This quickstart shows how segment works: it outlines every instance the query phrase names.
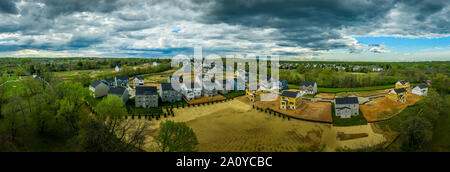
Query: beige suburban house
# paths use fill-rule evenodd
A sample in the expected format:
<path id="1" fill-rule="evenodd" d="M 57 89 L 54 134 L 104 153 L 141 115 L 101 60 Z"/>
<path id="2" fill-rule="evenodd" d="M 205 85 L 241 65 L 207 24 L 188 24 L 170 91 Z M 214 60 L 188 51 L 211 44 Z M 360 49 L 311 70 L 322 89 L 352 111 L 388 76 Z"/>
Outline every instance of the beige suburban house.
<path id="1" fill-rule="evenodd" d="M 317 92 L 317 86 L 316 82 L 309 82 L 305 81 L 301 83 L 300 86 L 299 90 L 301 94 L 316 94 Z"/>
<path id="2" fill-rule="evenodd" d="M 89 89 L 91 91 L 94 98 L 98 98 L 101 97 L 106 96 L 109 90 L 109 87 L 105 84 L 100 81 L 97 80 L 95 81 L 94 82 L 90 84 Z"/>

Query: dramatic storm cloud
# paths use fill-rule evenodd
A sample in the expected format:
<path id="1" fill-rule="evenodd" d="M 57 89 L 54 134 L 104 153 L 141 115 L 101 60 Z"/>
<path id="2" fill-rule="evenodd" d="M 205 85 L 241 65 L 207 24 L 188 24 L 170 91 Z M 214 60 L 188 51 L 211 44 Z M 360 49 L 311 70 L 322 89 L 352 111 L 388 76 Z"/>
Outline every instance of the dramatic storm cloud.
<path id="1" fill-rule="evenodd" d="M 171 57 L 180 53 L 191 54 L 194 46 L 201 46 L 206 53 L 215 53 L 221 55 L 237 53 L 247 55 L 277 54 L 285 58 L 319 60 L 373 60 L 377 58 L 405 58 L 405 53 L 411 54 L 410 50 L 402 48 L 408 45 L 408 40 L 425 39 L 439 40 L 440 44 L 408 46 L 412 49 L 430 49 L 438 47 L 441 52 L 430 52 L 431 56 L 423 52 L 416 54 L 422 57 L 449 60 L 449 44 L 445 38 L 450 37 L 450 2 L 446 0 L 345 0 L 341 1 L 329 0 L 215 0 L 188 0 L 178 1 L 156 0 L 152 1 L 122 0 L 1 0 L 0 8 L 0 56 L 34 56 L 70 56 L 137 57 Z M 357 56 L 363 59 L 350 59 Z"/>

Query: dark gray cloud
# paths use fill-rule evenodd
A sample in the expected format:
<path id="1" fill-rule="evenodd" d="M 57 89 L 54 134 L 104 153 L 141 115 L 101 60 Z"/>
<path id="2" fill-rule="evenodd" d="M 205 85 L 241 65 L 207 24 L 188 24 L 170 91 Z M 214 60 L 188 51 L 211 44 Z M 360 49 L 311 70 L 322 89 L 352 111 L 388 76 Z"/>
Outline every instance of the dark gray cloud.
<path id="1" fill-rule="evenodd" d="M 442 20 L 443 16 L 430 16 L 436 14 L 449 6 L 449 0 L 371 0 L 367 1 L 355 0 L 345 0 L 341 1 L 327 0 L 249 0 L 245 1 L 237 0 L 218 0 L 213 2 L 205 0 L 193 0 L 194 3 L 206 6 L 207 12 L 199 21 L 206 23 L 225 23 L 233 25 L 240 25 L 255 28 L 277 28 L 282 35 L 279 39 L 282 42 L 278 45 L 298 46 L 311 48 L 315 50 L 326 50 L 342 48 L 351 48 L 352 46 L 343 41 L 329 41 L 342 39 L 344 35 L 340 32 L 342 28 L 362 28 L 357 32 L 364 33 L 368 33 L 373 31 L 379 29 L 382 24 L 389 22 L 387 16 L 396 8 L 407 13 L 414 16 L 417 21 L 423 22 L 427 20 L 435 20 L 436 23 L 432 24 L 417 25 L 412 28 L 400 28 L 405 29 L 406 33 L 387 33 L 391 34 L 418 35 L 425 33 L 436 33 L 438 34 L 449 33 L 448 27 L 448 20 Z M 438 27 L 439 29 L 446 28 L 445 30 L 436 30 L 436 25 L 444 27 Z"/>
<path id="2" fill-rule="evenodd" d="M 45 4 L 46 6 L 47 17 L 53 18 L 62 15 L 67 15 L 71 14 L 75 12 L 95 12 L 108 13 L 116 10 L 125 4 L 124 1 L 114 0 L 36 0 Z"/>
<path id="3" fill-rule="evenodd" d="M 18 14 L 18 10 L 15 3 L 16 0 L 1 0 L 0 3 L 0 13 L 17 14 Z"/>
<path id="4" fill-rule="evenodd" d="M 355 37 L 387 36 L 406 37 L 441 37 L 450 35 L 450 1 L 446 0 L 282 0 L 186 0 L 180 1 L 150 0 L 146 1 L 138 0 L 20 0 L 0 0 L 0 47 L 2 51 L 22 49 L 71 50 L 85 49 L 106 51 L 110 54 L 114 51 L 119 54 L 129 52 L 133 55 L 143 51 L 147 52 L 159 51 L 163 53 L 172 53 L 181 51 L 170 51 L 170 49 L 178 49 L 182 50 L 199 45 L 212 52 L 233 52 L 250 53 L 267 52 L 282 55 L 316 55 L 330 50 L 345 49 L 352 53 L 369 52 L 377 53 L 390 52 L 382 45 L 365 45 L 356 41 Z"/>

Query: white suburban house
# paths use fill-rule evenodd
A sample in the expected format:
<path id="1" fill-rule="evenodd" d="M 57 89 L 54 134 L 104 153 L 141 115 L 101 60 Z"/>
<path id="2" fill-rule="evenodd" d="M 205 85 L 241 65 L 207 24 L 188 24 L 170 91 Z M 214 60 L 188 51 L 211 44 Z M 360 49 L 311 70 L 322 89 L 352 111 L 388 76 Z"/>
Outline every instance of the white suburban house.
<path id="1" fill-rule="evenodd" d="M 335 115 L 340 117 L 343 118 L 352 118 L 350 117 L 355 116 L 359 115 L 359 105 L 358 98 L 356 97 L 345 97 L 343 98 L 336 98 L 335 101 Z"/>
<path id="2" fill-rule="evenodd" d="M 162 100 L 162 102 L 174 102 L 181 101 L 181 93 L 177 91 L 172 87 L 171 83 L 161 83 L 160 86 L 160 91 L 159 93 Z"/>
<path id="3" fill-rule="evenodd" d="M 109 90 L 109 86 L 108 86 L 100 81 L 97 80 L 95 81 L 94 82 L 90 84 L 89 89 L 91 91 L 94 98 L 98 98 L 101 97 L 106 96 Z"/>
<path id="4" fill-rule="evenodd" d="M 309 82 L 305 81 L 301 83 L 300 86 L 299 90 L 301 94 L 316 94 L 317 92 L 317 83 L 315 82 Z"/>
<path id="5" fill-rule="evenodd" d="M 121 68 L 118 64 L 115 68 L 116 73 L 117 72 L 120 72 L 121 70 Z"/>
<path id="6" fill-rule="evenodd" d="M 426 96 L 428 91 L 428 87 L 424 85 L 420 85 L 418 86 L 417 86 L 412 89 L 412 93 L 420 96 Z"/>
<path id="7" fill-rule="evenodd" d="M 234 87 L 235 91 L 243 91 L 247 89 L 247 87 L 245 83 L 245 81 L 241 82 L 238 82 L 238 80 L 236 77 L 234 80 Z"/>
<path id="8" fill-rule="evenodd" d="M 183 83 L 181 86 L 182 93 L 186 98 L 187 100 L 191 100 L 196 98 L 200 98 L 202 93 L 202 86 L 195 82 L 190 82 L 192 83 Z"/>
<path id="9" fill-rule="evenodd" d="M 140 86 L 144 85 L 144 77 L 140 76 L 135 76 L 133 80 L 134 86 Z"/>
<path id="10" fill-rule="evenodd" d="M 122 99 L 125 103 L 127 102 L 129 98 L 129 94 L 127 90 L 128 89 L 122 88 L 118 87 L 120 88 L 110 88 L 108 92 L 108 95 L 115 95 L 121 98 L 122 98 Z"/>
<path id="11" fill-rule="evenodd" d="M 229 92 L 234 90 L 234 85 L 233 80 L 230 80 L 224 79 L 220 81 L 217 81 L 222 83 L 222 88 L 223 88 L 222 90 L 218 90 L 218 92 L 222 94 L 226 94 L 229 93 Z M 227 87 L 230 87 L 230 89 L 227 89 Z"/>
<path id="12" fill-rule="evenodd" d="M 217 85 L 215 83 L 205 82 L 204 81 L 203 86 L 202 92 L 203 96 L 208 97 L 212 97 L 218 94 L 218 91 L 215 86 Z"/>
<path id="13" fill-rule="evenodd" d="M 135 107 L 148 108 L 154 107 L 158 107 L 158 98 L 157 87 L 153 86 L 137 86 L 136 89 L 135 103 Z"/>

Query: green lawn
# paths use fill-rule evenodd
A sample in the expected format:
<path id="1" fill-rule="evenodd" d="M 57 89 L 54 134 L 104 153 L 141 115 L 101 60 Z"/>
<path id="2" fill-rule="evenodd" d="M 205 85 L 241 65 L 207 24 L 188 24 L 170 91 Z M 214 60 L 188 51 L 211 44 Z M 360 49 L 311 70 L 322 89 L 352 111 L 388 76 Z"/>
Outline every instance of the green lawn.
<path id="1" fill-rule="evenodd" d="M 228 99 L 232 99 L 231 98 L 242 96 L 245 95 L 245 91 L 233 91 L 226 94 L 224 94 L 222 95 Z"/>
<path id="2" fill-rule="evenodd" d="M 23 86 L 22 84 L 19 80 L 18 82 L 9 82 L 2 86 L 7 88 L 7 92 L 9 96 L 10 95 L 14 93 L 20 94 L 23 89 L 22 90 Z"/>
<path id="3" fill-rule="evenodd" d="M 401 132 L 403 123 L 408 117 L 413 116 L 418 114 L 418 113 L 422 108 L 423 107 L 419 104 L 421 103 L 419 101 L 416 106 L 412 106 L 407 108 L 401 112 L 395 117 L 389 120 L 375 123 L 384 131 L 390 131 Z"/>

